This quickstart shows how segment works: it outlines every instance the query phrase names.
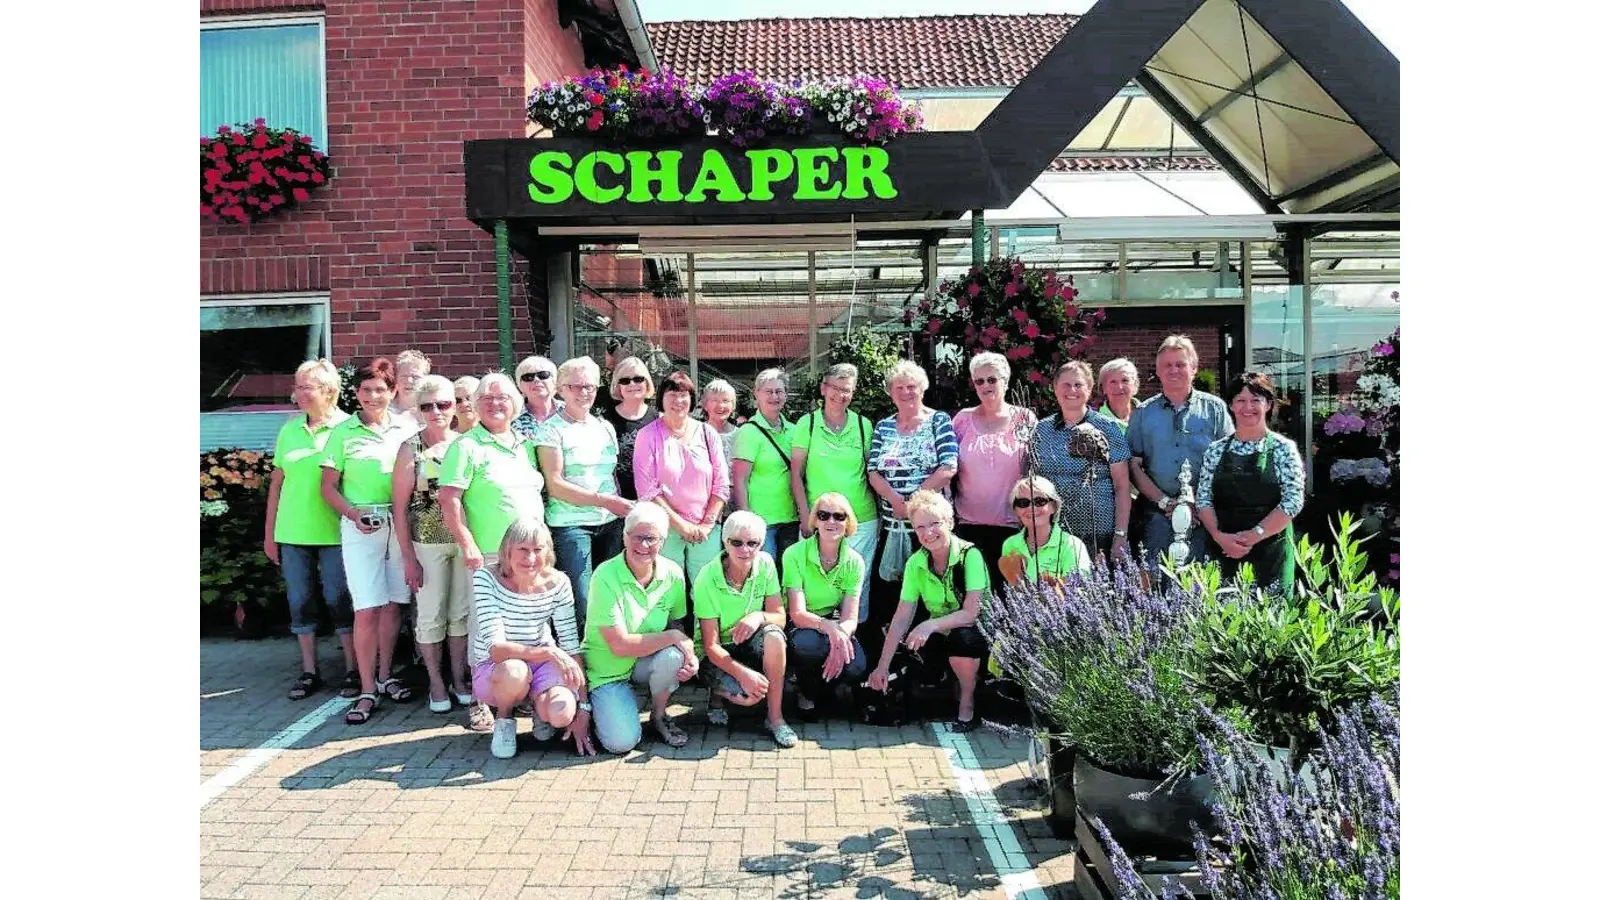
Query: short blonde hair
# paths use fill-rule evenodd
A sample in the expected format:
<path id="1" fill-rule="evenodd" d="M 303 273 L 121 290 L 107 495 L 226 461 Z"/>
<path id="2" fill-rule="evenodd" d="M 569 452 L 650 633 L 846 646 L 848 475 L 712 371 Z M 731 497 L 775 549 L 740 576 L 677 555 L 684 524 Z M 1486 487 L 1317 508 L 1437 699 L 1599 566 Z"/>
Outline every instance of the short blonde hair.
<path id="1" fill-rule="evenodd" d="M 736 510 L 727 517 L 722 526 L 722 534 L 724 542 L 732 537 L 736 533 L 754 533 L 755 539 L 759 541 L 764 541 L 766 534 L 767 524 L 763 518 L 756 514 L 747 510 Z"/>
<path id="2" fill-rule="evenodd" d="M 337 368 L 325 357 L 313 360 L 308 360 L 296 368 L 295 375 L 297 379 L 303 375 L 308 376 L 321 387 L 328 391 L 336 399 L 342 384 Z"/>
<path id="3" fill-rule="evenodd" d="M 539 369 L 541 364 L 553 373 L 559 375 L 556 364 L 544 356 L 535 355 L 524 358 L 515 368 L 513 374 L 519 383 L 523 374 Z M 556 385 L 552 384 L 552 388 Z"/>
<path id="4" fill-rule="evenodd" d="M 590 357 L 586 355 L 565 361 L 556 368 L 556 378 L 557 386 L 568 381 L 573 374 L 588 373 L 598 383 L 600 376 L 600 366 Z"/>
<path id="5" fill-rule="evenodd" d="M 474 376 L 466 375 L 458 378 L 453 382 L 453 388 L 464 391 L 470 402 L 480 381 L 480 379 Z"/>
<path id="6" fill-rule="evenodd" d="M 395 356 L 394 363 L 397 377 L 400 368 L 408 363 L 414 363 L 419 365 L 423 375 L 431 374 L 431 361 L 420 351 L 413 349 L 407 349 Z"/>
<path id="7" fill-rule="evenodd" d="M 991 351 L 974 354 L 969 363 L 969 375 L 974 378 L 979 371 L 986 368 L 994 371 L 1004 380 L 1008 382 L 1011 380 L 1012 372 L 1008 361 L 1004 355 Z"/>
<path id="8" fill-rule="evenodd" d="M 1035 475 L 1022 477 L 1014 485 L 1010 493 L 1010 497 L 1013 501 L 1022 496 L 1041 496 L 1046 497 L 1060 506 L 1061 499 L 1053 482 L 1042 476 Z"/>
<path id="9" fill-rule="evenodd" d="M 1133 393 L 1137 394 L 1140 383 L 1140 379 L 1138 370 L 1135 364 L 1128 359 L 1119 357 L 1111 360 L 1102 365 L 1099 370 L 1097 385 L 1103 391 L 1107 376 L 1118 372 L 1126 374 L 1131 378 Z"/>
<path id="10" fill-rule="evenodd" d="M 503 565 L 508 559 L 512 548 L 525 544 L 539 544 L 551 551 L 546 561 L 547 567 L 554 565 L 553 541 L 548 527 L 537 519 L 521 517 L 511 523 L 503 535 L 498 549 L 499 559 Z"/>
<path id="11" fill-rule="evenodd" d="M 703 406 L 707 397 L 716 394 L 729 397 L 737 403 L 737 391 L 731 383 L 724 379 L 719 378 L 706 385 L 701 393 L 701 405 Z"/>
<path id="12" fill-rule="evenodd" d="M 917 384 L 920 390 L 925 391 L 929 388 L 929 380 L 925 370 L 914 361 L 907 359 L 901 359 L 892 365 L 886 372 L 884 378 L 884 386 L 886 391 L 892 390 L 893 383 L 902 380 L 910 380 Z"/>
<path id="13" fill-rule="evenodd" d="M 454 386 L 450 381 L 441 375 L 430 374 L 423 377 L 419 382 L 415 390 L 415 397 L 419 403 L 425 397 L 442 395 L 447 396 L 454 400 Z"/>
<path id="14" fill-rule="evenodd" d="M 617 381 L 620 377 L 626 377 L 623 370 L 630 369 L 637 369 L 639 374 L 643 375 L 645 379 L 645 399 L 654 399 L 656 395 L 655 382 L 645 363 L 638 356 L 629 356 L 618 362 L 613 369 L 609 392 L 613 400 L 621 400 L 620 390 Z"/>
<path id="15" fill-rule="evenodd" d="M 847 517 L 845 523 L 845 536 L 850 537 L 856 535 L 858 528 L 858 522 L 852 506 L 844 495 L 838 492 L 826 492 L 818 497 L 813 504 L 808 517 L 808 529 L 815 533 L 818 527 L 817 510 L 825 502 L 834 504 L 845 512 Z"/>
<path id="16" fill-rule="evenodd" d="M 752 385 L 752 389 L 758 391 L 768 382 L 777 381 L 787 390 L 788 384 L 788 374 L 783 368 L 768 368 L 758 373 Z"/>
<path id="17" fill-rule="evenodd" d="M 926 511 L 933 514 L 941 520 L 953 525 L 954 521 L 954 511 L 950 501 L 940 493 L 927 490 L 918 490 L 911 496 L 906 505 L 908 522 L 918 512 Z"/>
<path id="18" fill-rule="evenodd" d="M 1176 349 L 1183 350 L 1193 366 L 1198 367 L 1199 358 L 1194 342 L 1186 335 L 1178 334 L 1168 336 L 1161 344 L 1156 354 L 1156 360 L 1164 353 Z"/>
<path id="19" fill-rule="evenodd" d="M 486 393 L 491 384 L 499 384 L 503 386 L 503 393 L 508 394 L 511 400 L 512 408 L 511 414 L 513 418 L 521 414 L 524 407 L 524 400 L 513 379 L 504 373 L 496 371 L 489 373 L 482 377 L 472 395 L 472 399 L 475 403 Z"/>

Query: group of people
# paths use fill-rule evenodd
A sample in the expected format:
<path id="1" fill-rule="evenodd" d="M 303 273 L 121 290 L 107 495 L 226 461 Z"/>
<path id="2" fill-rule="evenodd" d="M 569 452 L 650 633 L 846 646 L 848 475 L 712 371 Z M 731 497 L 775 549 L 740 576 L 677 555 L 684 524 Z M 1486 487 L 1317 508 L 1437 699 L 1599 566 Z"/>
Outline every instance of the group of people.
<path id="1" fill-rule="evenodd" d="M 530 715 L 536 739 L 562 734 L 580 754 L 628 752 L 644 735 L 635 684 L 647 689 L 650 733 L 674 747 L 688 738 L 666 709 L 677 687 L 696 678 L 709 688 L 711 723 L 726 723 L 729 706 L 759 708 L 776 745 L 792 747 L 798 738 L 785 718 L 786 685 L 801 716 L 812 719 L 850 692 L 886 691 L 900 677 L 956 680 L 956 731 L 975 727 L 974 696 L 989 649 L 978 625 L 986 594 L 1001 584 L 1068 579 L 1141 543 L 1153 563 L 1173 540 L 1172 514 L 1190 501 L 1178 482 L 1185 461 L 1197 477 L 1191 503 L 1206 534 L 1195 555 L 1215 555 L 1229 572 L 1248 561 L 1263 584 L 1281 586 L 1292 576 L 1292 519 L 1304 502 L 1304 470 L 1294 444 L 1267 428 L 1277 393 L 1267 376 L 1246 372 L 1220 397 L 1193 388 L 1199 358 L 1189 338 L 1175 334 L 1155 354 L 1162 392 L 1140 403 L 1138 370 L 1129 360 L 1064 363 L 1051 378 L 1058 410 L 1042 420 L 1006 399 L 1013 372 L 1005 355 L 979 352 L 968 367 L 976 404 L 951 415 L 924 405 L 929 377 L 910 359 L 891 366 L 884 385 L 897 411 L 874 424 L 851 408 L 859 371 L 845 363 L 827 369 L 814 408 L 791 422 L 784 370 L 763 370 L 753 382 L 754 417 L 735 425 L 736 390 L 722 379 L 700 389 L 681 371 L 656 380 L 637 356 L 620 360 L 606 378 L 593 359 L 525 358 L 512 373 L 446 381 L 416 350 L 370 361 L 355 372 L 356 415 L 338 410 L 339 375 L 326 359 L 305 362 L 295 374 L 296 415 L 278 434 L 264 548 L 284 574 L 303 667 L 288 696 L 301 700 L 325 687 L 317 669 L 312 604 L 320 590 L 344 650 L 349 724 L 367 723 L 383 701 L 410 701 L 413 692 L 393 676 L 395 645 L 408 604 L 434 713 L 467 707 L 469 729 L 491 732 L 491 753 L 504 759 L 516 753 L 516 714 Z"/>

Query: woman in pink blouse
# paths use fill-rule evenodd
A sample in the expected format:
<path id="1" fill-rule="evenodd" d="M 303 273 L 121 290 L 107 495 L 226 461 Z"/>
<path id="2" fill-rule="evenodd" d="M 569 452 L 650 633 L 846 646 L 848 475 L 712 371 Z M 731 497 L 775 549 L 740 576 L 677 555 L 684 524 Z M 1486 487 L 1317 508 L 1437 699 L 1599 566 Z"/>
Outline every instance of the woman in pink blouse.
<path id="1" fill-rule="evenodd" d="M 660 555 L 682 566 L 686 581 L 692 585 L 701 567 L 718 558 L 721 546 L 719 518 L 730 493 L 727 461 L 719 438 L 709 426 L 688 416 L 696 401 L 696 387 L 686 374 L 674 371 L 658 385 L 659 418 L 638 432 L 632 461 L 639 502 L 654 502 L 666 509 L 670 530 Z"/>
<path id="2" fill-rule="evenodd" d="M 1025 473 L 1028 442 L 1038 420 L 1031 410 L 1005 402 L 1011 371 L 1007 360 L 1003 355 L 989 351 L 972 356 L 969 371 L 979 405 L 961 410 L 952 421 L 958 444 L 958 474 L 954 484 L 955 534 L 976 545 L 990 568 L 990 585 L 1004 584 L 997 566 L 1005 540 L 1015 532 L 1017 526 L 1010 507 L 1010 489 Z"/>

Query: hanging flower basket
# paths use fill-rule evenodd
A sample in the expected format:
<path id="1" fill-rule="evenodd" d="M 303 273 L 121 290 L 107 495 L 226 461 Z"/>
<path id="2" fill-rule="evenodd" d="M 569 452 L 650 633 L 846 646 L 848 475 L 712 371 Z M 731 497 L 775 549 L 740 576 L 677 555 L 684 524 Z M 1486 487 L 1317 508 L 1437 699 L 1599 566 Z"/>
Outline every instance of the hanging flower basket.
<path id="1" fill-rule="evenodd" d="M 904 133 L 922 130 L 922 115 L 884 80 L 867 76 L 781 84 L 744 71 L 727 74 L 698 91 L 667 69 L 657 73 L 623 67 L 610 71 L 594 70 L 583 76 L 545 84 L 528 96 L 527 118 L 558 136 L 591 137 L 620 142 L 639 143 L 704 136 L 708 131 L 739 148 L 763 145 L 779 138 L 838 133 L 856 142 L 882 144 Z"/>
<path id="2" fill-rule="evenodd" d="M 310 137 L 295 130 L 269 127 L 263 118 L 248 126 L 220 126 L 215 136 L 200 138 L 201 214 L 208 219 L 247 224 L 308 201 L 312 192 L 326 184 L 332 175 L 328 156 L 314 146 Z"/>

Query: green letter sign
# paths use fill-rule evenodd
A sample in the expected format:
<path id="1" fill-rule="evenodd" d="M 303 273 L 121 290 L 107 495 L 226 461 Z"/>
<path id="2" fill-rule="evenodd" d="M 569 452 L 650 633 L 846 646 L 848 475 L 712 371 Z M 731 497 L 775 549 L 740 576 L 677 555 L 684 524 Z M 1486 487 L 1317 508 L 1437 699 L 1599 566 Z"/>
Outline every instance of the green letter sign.
<path id="1" fill-rule="evenodd" d="M 752 205 L 774 201 L 889 200 L 900 196 L 892 178 L 890 153 L 882 147 L 826 147 L 746 150 L 731 158 L 715 147 L 704 148 L 687 158 L 683 150 L 588 151 L 574 160 L 572 153 L 557 150 L 535 152 L 529 163 L 528 197 L 535 203 L 553 205 L 571 202 L 576 194 L 582 203 L 602 206 L 623 201 L 630 203 Z M 687 182 L 691 186 L 686 193 L 680 187 Z"/>

